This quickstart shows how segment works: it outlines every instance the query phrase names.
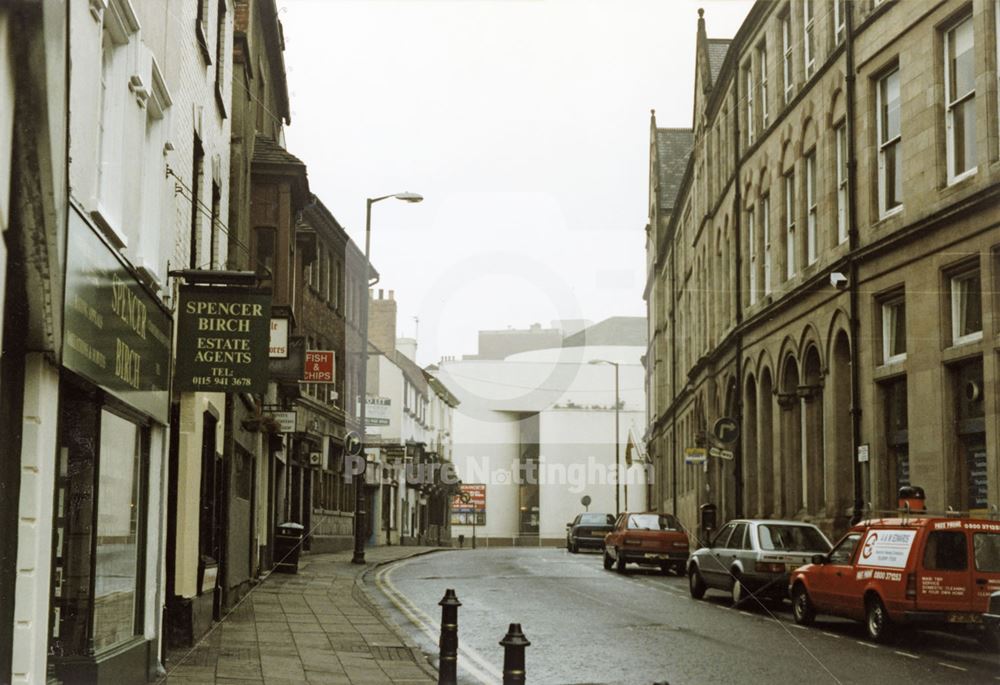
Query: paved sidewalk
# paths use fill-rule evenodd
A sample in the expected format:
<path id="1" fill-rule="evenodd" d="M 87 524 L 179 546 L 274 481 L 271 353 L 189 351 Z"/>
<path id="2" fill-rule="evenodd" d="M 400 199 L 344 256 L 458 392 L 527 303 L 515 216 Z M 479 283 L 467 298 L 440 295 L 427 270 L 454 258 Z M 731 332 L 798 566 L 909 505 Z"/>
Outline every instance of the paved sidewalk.
<path id="1" fill-rule="evenodd" d="M 383 620 L 358 585 L 362 573 L 376 565 L 442 549 L 431 547 L 375 547 L 366 550 L 366 565 L 351 565 L 351 552 L 303 556 L 298 575 L 274 573 L 254 589 L 252 593 L 193 650 L 178 650 L 168 654 L 166 677 L 159 682 L 169 685 L 298 685 L 304 683 L 320 685 L 360 685 L 392 683 L 435 683 L 437 675 L 420 654 L 405 643 Z"/>

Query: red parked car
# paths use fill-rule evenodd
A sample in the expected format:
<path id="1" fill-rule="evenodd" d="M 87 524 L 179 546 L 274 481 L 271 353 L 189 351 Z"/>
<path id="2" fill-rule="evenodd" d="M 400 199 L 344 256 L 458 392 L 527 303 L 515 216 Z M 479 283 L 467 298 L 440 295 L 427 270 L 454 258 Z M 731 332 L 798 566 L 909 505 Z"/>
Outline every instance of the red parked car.
<path id="1" fill-rule="evenodd" d="M 689 539 L 676 518 L 670 514 L 654 512 L 624 512 L 616 519 L 613 530 L 605 536 L 604 568 L 609 570 L 613 567 L 620 573 L 625 573 L 627 563 L 658 567 L 665 573 L 672 569 L 679 575 L 684 575 L 689 554 Z"/>

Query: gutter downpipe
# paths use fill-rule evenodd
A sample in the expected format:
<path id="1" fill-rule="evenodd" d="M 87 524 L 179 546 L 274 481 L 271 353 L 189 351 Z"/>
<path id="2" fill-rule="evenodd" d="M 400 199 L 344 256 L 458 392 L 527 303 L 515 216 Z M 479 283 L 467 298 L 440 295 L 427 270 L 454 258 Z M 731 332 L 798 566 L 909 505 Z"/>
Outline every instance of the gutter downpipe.
<path id="1" fill-rule="evenodd" d="M 734 107 L 733 119 L 734 123 L 734 152 L 733 156 L 734 170 L 733 174 L 735 211 L 733 224 L 734 228 L 733 249 L 735 253 L 735 262 L 734 315 L 736 330 L 735 342 L 736 348 L 735 400 L 736 420 L 740 429 L 734 448 L 734 483 L 735 517 L 740 518 L 744 517 L 743 458 L 743 437 L 742 352 L 743 348 L 742 341 L 743 333 L 740 327 L 742 323 L 742 261 L 741 239 L 742 197 L 740 187 L 741 158 L 740 146 L 739 107 Z M 734 102 L 739 104 L 740 80 L 737 74 L 734 78 Z"/>
<path id="2" fill-rule="evenodd" d="M 858 268 L 855 255 L 860 243 L 857 225 L 856 199 L 857 189 L 857 164 L 855 134 L 856 83 L 854 57 L 854 3 L 850 2 L 845 16 L 845 44 L 846 72 L 845 79 L 846 101 L 846 131 L 848 150 L 848 207 L 849 247 L 848 259 L 849 283 L 851 379 L 851 423 L 853 451 L 851 455 L 854 479 L 854 500 L 851 523 L 856 523 L 863 516 L 864 504 L 862 482 L 863 472 L 857 454 L 861 441 L 861 422 L 859 360 L 858 346 L 860 341 Z"/>
<path id="3" fill-rule="evenodd" d="M 670 287 L 669 291 L 670 305 L 669 325 L 670 333 L 670 414 L 671 438 L 671 477 L 672 499 L 672 513 L 676 519 L 678 515 L 677 486 L 678 470 L 676 408 L 677 393 L 676 388 L 676 308 L 676 263 L 675 259 L 676 249 L 676 232 L 677 222 L 674 214 L 671 219 L 674 231 L 671 237 L 669 262 L 670 266 Z"/>

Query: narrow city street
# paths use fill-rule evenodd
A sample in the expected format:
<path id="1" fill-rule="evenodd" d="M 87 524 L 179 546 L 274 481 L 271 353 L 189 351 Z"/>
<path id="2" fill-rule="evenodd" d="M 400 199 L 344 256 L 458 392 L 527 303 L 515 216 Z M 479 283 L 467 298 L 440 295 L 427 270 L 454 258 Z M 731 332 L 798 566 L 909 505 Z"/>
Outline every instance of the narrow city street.
<path id="1" fill-rule="evenodd" d="M 533 683 L 744 683 L 812 682 L 817 683 L 967 683 L 1000 682 L 1000 663 L 974 640 L 931 632 L 903 634 L 891 647 L 866 643 L 861 626 L 845 620 L 820 617 L 812 629 L 795 626 L 787 603 L 772 614 L 763 609 L 734 610 L 725 594 L 710 592 L 702 602 L 689 597 L 686 578 L 667 576 L 630 566 L 627 576 L 604 570 L 598 553 L 569 554 L 565 549 L 496 548 L 458 551 L 419 557 L 370 571 L 365 577 L 366 589 L 435 663 L 441 611 L 437 604 L 447 588 L 454 588 L 463 605 L 459 610 L 460 678 L 463 683 L 499 682 L 504 652 L 498 644 L 511 622 L 519 622 L 531 645 L 527 650 L 527 679 Z"/>

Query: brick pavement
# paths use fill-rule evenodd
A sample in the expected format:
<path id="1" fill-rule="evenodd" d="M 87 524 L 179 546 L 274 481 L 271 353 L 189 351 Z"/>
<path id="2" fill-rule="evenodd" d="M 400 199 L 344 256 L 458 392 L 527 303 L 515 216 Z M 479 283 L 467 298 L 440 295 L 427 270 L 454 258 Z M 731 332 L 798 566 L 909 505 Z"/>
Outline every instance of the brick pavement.
<path id="1" fill-rule="evenodd" d="M 167 676 L 159 681 L 168 685 L 301 685 L 360 685 L 394 683 L 435 683 L 437 675 L 426 660 L 389 627 L 358 586 L 363 572 L 376 565 L 440 549 L 429 547 L 379 547 L 366 550 L 366 566 L 350 564 L 351 552 L 303 556 L 298 575 L 274 573 L 254 589 L 249 596 L 192 650 L 178 650 L 167 655 Z"/>

